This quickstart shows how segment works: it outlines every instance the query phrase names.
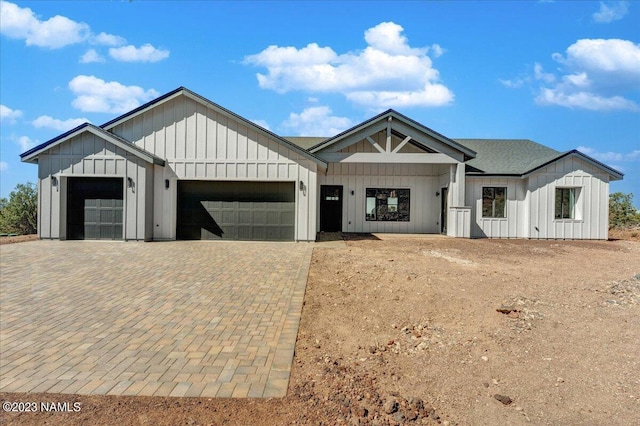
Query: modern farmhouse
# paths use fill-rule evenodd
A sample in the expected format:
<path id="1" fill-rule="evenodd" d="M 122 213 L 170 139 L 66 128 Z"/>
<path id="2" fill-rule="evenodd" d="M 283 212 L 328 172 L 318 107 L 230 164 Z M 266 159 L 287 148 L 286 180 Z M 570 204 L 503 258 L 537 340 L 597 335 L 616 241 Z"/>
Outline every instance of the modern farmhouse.
<path id="1" fill-rule="evenodd" d="M 141 240 L 216 239 L 314 241 L 318 232 L 442 233 L 454 237 L 570 239 L 607 239 L 609 181 L 622 179 L 623 174 L 577 151 L 559 152 L 530 140 L 503 140 L 451 139 L 391 109 L 333 137 L 281 137 L 187 89 L 181 87 L 100 126 L 86 123 L 21 154 L 21 160 L 38 164 L 38 232 L 41 239 L 110 239 Z"/>

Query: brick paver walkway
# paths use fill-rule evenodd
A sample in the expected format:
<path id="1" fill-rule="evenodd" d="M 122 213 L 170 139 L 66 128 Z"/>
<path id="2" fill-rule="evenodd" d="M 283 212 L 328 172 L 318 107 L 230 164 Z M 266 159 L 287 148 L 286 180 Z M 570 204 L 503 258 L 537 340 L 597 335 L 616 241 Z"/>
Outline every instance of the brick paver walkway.
<path id="1" fill-rule="evenodd" d="M 0 391 L 124 395 L 230 397 L 282 397 L 286 393 L 312 249 L 312 245 L 304 243 L 189 242 L 140 243 L 135 242 L 38 241 L 0 246 Z"/>

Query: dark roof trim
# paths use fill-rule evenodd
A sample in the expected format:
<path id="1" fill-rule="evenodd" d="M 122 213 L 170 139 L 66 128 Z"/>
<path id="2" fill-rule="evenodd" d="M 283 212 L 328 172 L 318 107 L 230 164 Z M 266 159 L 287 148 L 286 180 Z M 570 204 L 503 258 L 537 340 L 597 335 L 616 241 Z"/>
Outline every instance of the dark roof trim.
<path id="1" fill-rule="evenodd" d="M 57 137 L 43 143 L 29 150 L 24 153 L 20 154 L 21 161 L 26 162 L 31 162 L 36 159 L 39 154 L 63 142 L 84 132 L 90 132 L 110 142 L 124 150 L 129 152 L 146 161 L 157 165 L 164 166 L 166 161 L 141 148 L 124 139 L 90 123 L 85 123 Z"/>
<path id="2" fill-rule="evenodd" d="M 524 175 L 516 174 L 503 174 L 495 173 L 485 174 L 481 172 L 467 172 L 465 176 L 473 178 L 475 177 L 480 178 L 499 177 L 497 178 L 504 177 L 504 178 L 511 177 L 516 177 L 520 178 Z"/>
<path id="3" fill-rule="evenodd" d="M 582 158 L 588 162 L 592 163 L 593 165 L 602 169 L 608 173 L 614 180 L 620 180 L 623 178 L 624 174 L 585 154 L 575 149 L 561 154 L 555 158 L 548 161 L 524 173 L 523 176 L 531 174 L 538 170 L 547 166 L 552 163 L 571 155 L 575 155 Z"/>
<path id="4" fill-rule="evenodd" d="M 178 88 L 171 91 L 136 108 L 109 121 L 101 125 L 100 127 L 107 130 L 112 127 L 113 127 L 131 116 L 136 115 L 141 112 L 156 104 L 166 100 L 180 93 L 184 90 L 189 90 L 182 86 Z"/>
<path id="5" fill-rule="evenodd" d="M 373 117 L 342 132 L 337 135 L 309 148 L 309 152 L 316 152 L 329 146 L 337 142 L 345 137 L 362 129 L 375 122 L 387 117 L 391 117 L 399 120 L 410 126 L 411 126 L 444 144 L 448 145 L 464 154 L 465 160 L 476 157 L 476 152 L 453 140 L 396 111 L 392 108 Z"/>
<path id="6" fill-rule="evenodd" d="M 237 120 L 265 135 L 275 139 L 291 149 L 325 168 L 327 167 L 327 163 L 314 155 L 280 136 L 223 107 L 196 93 L 182 86 L 174 90 L 110 121 L 100 126 L 104 129 L 108 130 L 135 116 L 147 111 L 157 104 L 167 101 L 181 94 L 182 94 L 221 112 L 226 115 L 232 117 Z"/>
<path id="7" fill-rule="evenodd" d="M 48 146 L 55 143 L 59 140 L 67 138 L 70 135 L 90 125 L 90 123 L 86 122 L 54 138 L 40 144 L 28 150 L 20 155 L 21 161 L 25 161 L 24 158 L 28 156 L 37 151 L 39 151 Z"/>

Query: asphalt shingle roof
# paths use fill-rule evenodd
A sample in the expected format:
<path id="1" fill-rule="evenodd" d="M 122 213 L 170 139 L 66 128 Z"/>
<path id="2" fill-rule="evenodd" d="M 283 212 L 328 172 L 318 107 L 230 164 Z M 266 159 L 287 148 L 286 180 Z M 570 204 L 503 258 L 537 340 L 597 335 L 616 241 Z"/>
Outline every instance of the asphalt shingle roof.
<path id="1" fill-rule="evenodd" d="M 489 139 L 455 139 L 455 141 L 473 150 L 477 153 L 476 157 L 466 162 L 467 165 L 488 174 L 513 175 L 521 175 L 564 154 L 551 148 L 530 140 L 522 139 L 503 139 L 499 140 Z"/>
<path id="2" fill-rule="evenodd" d="M 291 136 L 284 136 L 283 138 L 295 145 L 305 150 L 307 150 L 312 147 L 328 139 L 327 137 L 322 137 L 300 136 L 295 137 Z"/>

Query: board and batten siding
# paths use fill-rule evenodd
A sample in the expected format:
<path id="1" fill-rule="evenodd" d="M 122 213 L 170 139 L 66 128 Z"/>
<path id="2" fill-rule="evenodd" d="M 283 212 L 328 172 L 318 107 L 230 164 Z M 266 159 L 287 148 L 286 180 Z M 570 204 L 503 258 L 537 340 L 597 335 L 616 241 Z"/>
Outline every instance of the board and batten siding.
<path id="1" fill-rule="evenodd" d="M 527 191 L 525 180 L 519 177 L 515 178 L 487 178 L 471 176 L 466 177 L 466 199 L 471 208 L 471 238 L 525 238 L 527 227 L 527 206 L 526 195 Z M 506 193 L 507 199 L 506 218 L 487 218 L 482 216 L 482 187 L 502 187 L 507 188 Z"/>
<path id="2" fill-rule="evenodd" d="M 296 196 L 296 240 L 313 241 L 316 237 L 316 219 L 315 198 L 317 194 L 317 164 L 268 134 L 258 130 L 230 114 L 208 106 L 183 95 L 164 102 L 145 112 L 133 117 L 108 130 L 167 161 L 166 167 L 155 167 L 153 237 L 159 240 L 176 238 L 177 180 L 272 181 L 295 182 Z M 169 180 L 169 188 L 165 188 L 165 180 Z"/>
<path id="3" fill-rule="evenodd" d="M 153 193 L 146 190 L 153 181 L 153 168 L 151 164 L 89 132 L 85 132 L 51 148 L 38 156 L 38 172 L 39 176 L 38 199 L 39 206 L 38 225 L 39 237 L 45 239 L 66 239 L 67 208 L 66 204 L 67 192 L 67 179 L 74 177 L 118 177 L 123 179 L 124 203 L 124 233 L 123 238 L 133 240 L 147 240 L 151 238 L 151 225 L 144 220 L 152 214 L 150 210 Z M 126 184 L 128 177 L 134 182 L 134 188 L 128 188 Z M 58 178 L 58 186 L 52 186 L 51 176 Z"/>
<path id="4" fill-rule="evenodd" d="M 608 239 L 608 215 L 609 177 L 605 172 L 574 156 L 568 156 L 537 171 L 528 177 L 528 190 L 530 194 L 529 218 L 530 217 L 529 237 L 536 239 Z M 566 219 L 555 219 L 555 189 L 563 187 L 572 187 L 579 188 L 579 195 L 576 204 L 576 218 L 572 220 Z"/>
<path id="5" fill-rule="evenodd" d="M 321 174 L 318 178 L 320 185 L 343 185 L 343 207 L 342 228 L 343 232 L 390 233 L 438 233 L 440 216 L 440 198 L 435 196 L 436 191 L 440 191 L 441 177 L 444 169 L 448 170 L 448 166 L 427 164 L 351 163 L 330 163 L 326 176 Z M 366 221 L 366 188 L 410 189 L 410 220 L 406 222 L 390 222 Z M 320 204 L 318 202 L 318 225 L 319 221 Z"/>

